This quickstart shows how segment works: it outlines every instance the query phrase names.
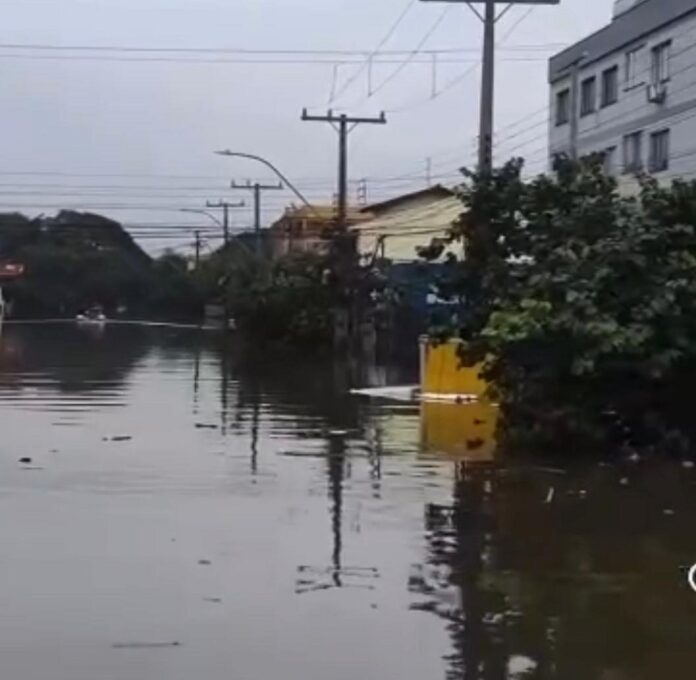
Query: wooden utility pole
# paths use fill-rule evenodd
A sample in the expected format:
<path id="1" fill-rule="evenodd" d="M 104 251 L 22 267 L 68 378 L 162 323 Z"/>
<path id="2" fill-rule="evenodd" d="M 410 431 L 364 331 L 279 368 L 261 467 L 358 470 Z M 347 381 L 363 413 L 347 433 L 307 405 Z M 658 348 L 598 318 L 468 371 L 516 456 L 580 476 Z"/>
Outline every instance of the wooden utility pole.
<path id="1" fill-rule="evenodd" d="M 194 244 L 195 254 L 194 265 L 195 263 L 195 269 L 198 269 L 200 264 L 201 244 L 201 236 L 199 230 L 195 230 L 194 233 L 195 240 Z"/>
<path id="2" fill-rule="evenodd" d="M 484 28 L 480 116 L 479 135 L 478 168 L 480 174 L 487 175 L 491 172 L 493 163 L 492 152 L 493 147 L 494 115 L 495 65 L 495 25 L 507 12 L 511 7 L 521 4 L 543 5 L 559 4 L 560 0 L 420 0 L 424 2 L 457 2 L 467 4 L 483 23 Z M 496 16 L 495 3 L 508 5 Z M 473 5 L 485 3 L 483 14 Z"/>
<path id="3" fill-rule="evenodd" d="M 338 230 L 342 233 L 347 230 L 348 171 L 348 162 L 347 141 L 349 133 L 357 126 L 363 124 L 386 124 L 387 120 L 383 111 L 379 117 L 353 117 L 345 114 L 335 115 L 330 109 L 325 116 L 308 115 L 307 109 L 303 109 L 302 121 L 322 122 L 329 123 L 337 129 L 339 136 L 338 188 L 337 222 Z"/>
<path id="4" fill-rule="evenodd" d="M 261 208 L 262 192 L 269 190 L 282 190 L 284 187 L 282 183 L 270 185 L 258 183 L 260 182 L 252 183 L 248 180 L 245 184 L 239 184 L 234 180 L 230 185 L 232 189 L 241 189 L 253 191 L 254 219 L 254 227 L 257 257 L 262 255 L 261 226 Z"/>
<path id="5" fill-rule="evenodd" d="M 230 239 L 230 235 L 229 212 L 230 208 L 241 208 L 245 206 L 245 202 L 243 201 L 236 203 L 227 202 L 223 200 L 216 201 L 218 202 L 208 201 L 206 203 L 207 208 L 221 208 L 223 211 L 223 240 L 225 245 L 228 245 Z"/>
<path id="6" fill-rule="evenodd" d="M 386 117 L 383 111 L 379 117 L 355 117 L 344 114 L 336 115 L 330 110 L 323 116 L 309 115 L 306 108 L 302 113 L 302 121 L 330 123 L 339 134 L 338 183 L 336 230 L 331 247 L 336 256 L 334 272 L 345 299 L 346 307 L 335 309 L 334 328 L 334 341 L 338 347 L 343 345 L 350 335 L 351 329 L 355 330 L 360 314 L 355 293 L 356 289 L 356 255 L 354 242 L 348 230 L 348 136 L 355 127 L 362 124 L 386 124 Z"/>

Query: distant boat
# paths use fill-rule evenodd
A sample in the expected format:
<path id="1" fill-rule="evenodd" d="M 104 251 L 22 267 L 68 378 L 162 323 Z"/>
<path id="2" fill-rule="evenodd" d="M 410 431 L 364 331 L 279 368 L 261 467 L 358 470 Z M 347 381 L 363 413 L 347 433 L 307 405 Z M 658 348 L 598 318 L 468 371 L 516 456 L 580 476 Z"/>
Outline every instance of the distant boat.
<path id="1" fill-rule="evenodd" d="M 93 307 L 82 313 L 81 313 L 76 316 L 76 322 L 80 325 L 103 325 L 107 322 L 107 318 L 100 307 Z"/>

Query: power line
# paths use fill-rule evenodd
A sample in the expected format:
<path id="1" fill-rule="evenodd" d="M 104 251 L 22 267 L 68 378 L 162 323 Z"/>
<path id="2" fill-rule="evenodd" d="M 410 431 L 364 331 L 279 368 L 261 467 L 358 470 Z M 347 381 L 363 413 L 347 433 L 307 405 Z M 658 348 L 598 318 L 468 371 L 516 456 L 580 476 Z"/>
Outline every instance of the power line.
<path id="1" fill-rule="evenodd" d="M 375 49 L 369 55 L 359 70 L 350 78 L 344 84 L 337 92 L 333 92 L 328 104 L 330 104 L 343 94 L 369 66 L 371 61 L 377 54 L 382 47 L 388 42 L 398 29 L 406 17 L 416 4 L 418 0 L 409 0 L 405 7 L 380 41 Z"/>
<path id="2" fill-rule="evenodd" d="M 380 91 L 396 78 L 418 55 L 427 42 L 437 30 L 444 20 L 451 9 L 450 5 L 445 7 L 440 15 L 420 41 L 414 50 L 409 53 L 401 64 L 375 88 L 369 93 L 367 99 L 369 99 Z"/>
<path id="3" fill-rule="evenodd" d="M 416 4 L 415 0 L 411 0 L 408 6 L 379 44 L 375 50 L 353 49 L 256 49 L 221 47 L 144 46 L 104 45 L 62 45 L 46 43 L 0 43 L 0 50 L 17 51 L 93 52 L 124 53 L 140 53 L 233 54 L 257 56 L 269 55 L 274 56 L 363 56 L 372 57 L 380 55 L 400 55 L 409 54 L 412 50 L 408 49 L 398 50 L 385 50 L 381 49 L 392 36 L 412 7 Z M 533 51 L 545 49 L 555 49 L 565 46 L 565 43 L 533 43 L 506 47 L 507 50 L 526 51 Z M 477 52 L 477 48 L 452 47 L 427 50 L 426 53 L 454 53 Z"/>

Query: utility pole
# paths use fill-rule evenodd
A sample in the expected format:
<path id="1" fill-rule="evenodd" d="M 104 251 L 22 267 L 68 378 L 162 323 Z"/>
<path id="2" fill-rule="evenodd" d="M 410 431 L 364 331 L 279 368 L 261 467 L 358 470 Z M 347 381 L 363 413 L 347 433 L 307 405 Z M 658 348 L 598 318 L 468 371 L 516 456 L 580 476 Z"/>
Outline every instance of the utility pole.
<path id="1" fill-rule="evenodd" d="M 486 0 L 484 18 L 484 31 L 482 65 L 481 101 L 480 108 L 479 145 L 479 172 L 483 175 L 490 175 L 493 164 L 492 152 L 494 125 L 494 98 L 495 76 L 495 29 L 496 17 L 495 0 Z"/>
<path id="2" fill-rule="evenodd" d="M 582 63 L 587 58 L 587 53 L 584 53 L 570 64 L 571 74 L 570 117 L 570 157 L 573 161 L 577 161 L 578 155 L 579 115 L 580 115 L 580 91 L 579 76 Z"/>
<path id="3" fill-rule="evenodd" d="M 285 188 L 282 183 L 271 185 L 258 183 L 260 182 L 252 183 L 248 179 L 245 184 L 239 184 L 235 181 L 231 181 L 231 189 L 241 189 L 253 191 L 254 217 L 254 227 L 257 257 L 262 255 L 261 228 L 261 206 L 262 192 L 269 190 L 281 190 Z"/>
<path id="4" fill-rule="evenodd" d="M 362 178 L 359 182 L 357 190 L 357 199 L 358 205 L 363 207 L 367 205 L 368 201 L 368 183 L 367 178 Z"/>
<path id="5" fill-rule="evenodd" d="M 194 233 L 195 241 L 194 245 L 195 251 L 195 257 L 194 261 L 195 265 L 195 269 L 198 269 L 200 264 L 201 244 L 201 238 L 199 230 L 195 230 Z"/>
<path id="6" fill-rule="evenodd" d="M 221 208 L 223 211 L 223 236 L 224 246 L 228 245 L 230 238 L 230 233 L 229 212 L 230 208 L 241 208 L 245 206 L 245 202 L 243 201 L 236 203 L 232 203 L 221 200 L 216 201 L 218 202 L 208 201 L 206 203 L 207 208 Z"/>
<path id="7" fill-rule="evenodd" d="M 495 62 L 495 25 L 513 6 L 521 4 L 544 5 L 559 4 L 560 0 L 420 0 L 424 2 L 458 2 L 467 4 L 483 23 L 484 30 L 482 62 L 482 74 L 479 133 L 478 170 L 481 175 L 489 175 L 492 169 L 493 160 L 492 156 L 494 125 Z M 496 3 L 503 3 L 507 5 L 496 17 Z M 475 4 L 485 4 L 483 15 L 476 7 Z"/>
<path id="8" fill-rule="evenodd" d="M 360 124 L 386 124 L 387 120 L 384 112 L 378 117 L 355 117 L 344 114 L 336 115 L 330 109 L 325 116 L 309 115 L 306 107 L 302 113 L 302 121 L 330 123 L 339 134 L 338 184 L 336 234 L 330 246 L 336 256 L 335 274 L 340 288 L 348 303 L 346 308 L 336 310 L 334 322 L 334 341 L 338 347 L 343 345 L 357 326 L 361 315 L 360 311 L 356 306 L 357 301 L 355 293 L 356 285 L 356 257 L 354 241 L 348 231 L 347 207 L 348 197 L 348 134 Z"/>
<path id="9" fill-rule="evenodd" d="M 339 137 L 338 193 L 337 227 L 340 233 L 346 232 L 347 228 L 348 171 L 348 161 L 347 142 L 349 133 L 357 126 L 363 124 L 386 124 L 387 120 L 383 111 L 379 117 L 353 117 L 345 114 L 335 115 L 330 109 L 325 116 L 308 115 L 307 109 L 303 109 L 302 121 L 321 122 L 329 123 L 338 131 Z"/>

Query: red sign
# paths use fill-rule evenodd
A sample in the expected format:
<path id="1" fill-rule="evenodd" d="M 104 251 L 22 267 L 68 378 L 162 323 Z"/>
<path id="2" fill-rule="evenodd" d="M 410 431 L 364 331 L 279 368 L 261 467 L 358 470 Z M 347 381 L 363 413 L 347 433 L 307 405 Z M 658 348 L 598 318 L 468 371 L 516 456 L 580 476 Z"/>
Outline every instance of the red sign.
<path id="1" fill-rule="evenodd" d="M 17 278 L 23 275 L 25 271 L 25 268 L 24 264 L 16 263 L 0 263 L 0 279 L 10 279 Z"/>

